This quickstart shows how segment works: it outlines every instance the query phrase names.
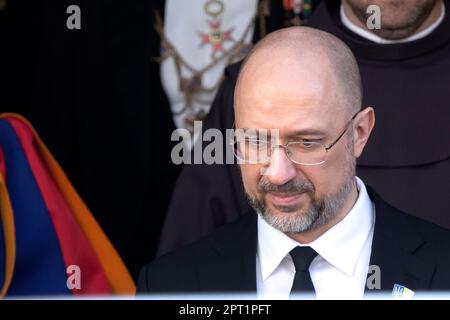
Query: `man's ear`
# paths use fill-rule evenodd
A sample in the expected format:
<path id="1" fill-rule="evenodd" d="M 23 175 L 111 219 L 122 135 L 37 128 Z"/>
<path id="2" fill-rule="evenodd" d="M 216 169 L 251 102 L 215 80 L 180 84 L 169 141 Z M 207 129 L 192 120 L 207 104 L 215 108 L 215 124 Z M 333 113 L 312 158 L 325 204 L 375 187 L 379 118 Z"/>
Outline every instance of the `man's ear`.
<path id="1" fill-rule="evenodd" d="M 354 121 L 353 129 L 354 143 L 354 157 L 359 158 L 362 153 L 365 146 L 369 138 L 373 128 L 375 124 L 375 110 L 371 107 L 367 107 L 360 111 L 356 117 Z"/>

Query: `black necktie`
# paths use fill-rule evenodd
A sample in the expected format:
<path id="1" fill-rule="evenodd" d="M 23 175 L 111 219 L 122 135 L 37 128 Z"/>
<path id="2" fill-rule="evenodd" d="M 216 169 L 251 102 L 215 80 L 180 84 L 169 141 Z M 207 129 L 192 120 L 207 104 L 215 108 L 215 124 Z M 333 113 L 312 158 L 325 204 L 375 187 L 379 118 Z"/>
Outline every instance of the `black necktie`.
<path id="1" fill-rule="evenodd" d="M 316 257 L 317 253 L 315 250 L 308 246 L 304 247 L 298 246 L 293 249 L 290 252 L 296 271 L 293 284 L 291 289 L 291 293 L 314 293 L 314 287 L 310 275 L 309 271 L 309 267 L 313 259 Z"/>

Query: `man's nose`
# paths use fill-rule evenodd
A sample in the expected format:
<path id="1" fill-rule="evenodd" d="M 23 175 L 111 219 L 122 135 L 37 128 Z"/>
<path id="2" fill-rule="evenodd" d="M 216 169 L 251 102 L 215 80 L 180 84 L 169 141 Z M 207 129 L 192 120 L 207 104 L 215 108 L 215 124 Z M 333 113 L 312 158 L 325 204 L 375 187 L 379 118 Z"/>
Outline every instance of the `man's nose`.
<path id="1" fill-rule="evenodd" d="M 279 147 L 274 149 L 271 155 L 270 162 L 268 167 L 263 168 L 264 172 L 262 174 L 267 176 L 270 182 L 277 185 L 281 185 L 286 183 L 297 176 L 297 171 L 295 165 L 288 157 L 285 148 Z"/>

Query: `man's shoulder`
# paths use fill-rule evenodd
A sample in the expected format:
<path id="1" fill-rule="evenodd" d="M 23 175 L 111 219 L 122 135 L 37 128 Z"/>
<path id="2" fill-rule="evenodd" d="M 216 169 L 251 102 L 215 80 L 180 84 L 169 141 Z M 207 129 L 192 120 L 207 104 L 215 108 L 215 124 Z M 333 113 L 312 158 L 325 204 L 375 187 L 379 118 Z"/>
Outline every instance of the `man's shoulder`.
<path id="1" fill-rule="evenodd" d="M 221 246 L 239 242 L 243 232 L 249 232 L 249 228 L 256 227 L 256 214 L 253 210 L 249 212 L 233 221 L 219 227 L 211 233 L 183 247 L 172 252 L 170 252 L 162 256 L 155 261 L 164 264 L 168 262 L 170 263 L 177 260 L 186 261 L 189 259 L 192 261 L 192 257 L 203 253 L 208 250 L 217 246 Z"/>
<path id="2" fill-rule="evenodd" d="M 450 268 L 450 231 L 433 223 L 414 216 L 392 206 L 383 201 L 378 195 L 375 195 L 376 212 L 375 235 L 380 234 L 390 240 L 393 245 L 399 245 L 413 252 L 417 256 L 434 263 L 448 265 Z M 373 190 L 372 193 L 371 197 L 373 197 Z"/>
<path id="3" fill-rule="evenodd" d="M 407 266 L 411 270 L 415 270 L 416 273 L 424 279 L 429 279 L 429 283 L 421 289 L 442 290 L 450 290 L 450 276 L 448 271 L 450 268 L 450 231 L 432 223 L 399 211 L 392 214 L 394 221 L 398 221 L 393 225 L 389 240 L 389 245 L 396 247 L 400 245 L 405 252 L 410 252 L 415 259 L 413 260 L 403 260 L 403 264 L 407 261 L 416 266 Z M 420 267 L 424 270 L 428 270 L 428 273 L 419 271 Z M 401 255 L 393 258 L 401 260 Z M 394 228 L 399 228 L 397 233 Z M 420 262 L 421 267 L 418 264 Z"/>
<path id="4" fill-rule="evenodd" d="M 401 211 L 397 211 L 398 218 L 402 220 L 404 224 L 410 226 L 421 236 L 423 240 L 429 243 L 432 243 L 440 247 L 450 249 L 450 230 L 447 229 L 425 220 L 403 212 Z M 448 255 L 450 256 L 450 251 L 448 251 Z"/>
<path id="5" fill-rule="evenodd" d="M 383 228 L 383 232 L 390 232 L 390 236 L 395 237 L 404 235 L 405 232 L 412 232 L 416 233 L 424 240 L 431 242 L 439 242 L 444 245 L 450 245 L 450 230 L 437 225 L 431 222 L 414 216 L 390 205 L 384 202 L 383 205 L 378 208 L 377 207 L 377 219 L 380 215 L 382 220 L 377 226 Z M 378 213 L 378 209 L 382 210 Z"/>
<path id="6" fill-rule="evenodd" d="M 181 248 L 168 253 L 160 257 L 143 267 L 141 271 L 138 283 L 138 292 L 196 292 L 200 290 L 198 287 L 198 269 L 200 265 L 208 264 L 208 260 L 213 260 L 216 256 L 221 254 L 221 250 L 233 250 L 243 239 L 244 235 L 251 233 L 251 227 L 256 228 L 256 218 L 255 213 L 250 212 L 232 222 L 220 227 L 210 234 L 196 241 Z M 249 245 L 245 243 L 240 245 Z"/>

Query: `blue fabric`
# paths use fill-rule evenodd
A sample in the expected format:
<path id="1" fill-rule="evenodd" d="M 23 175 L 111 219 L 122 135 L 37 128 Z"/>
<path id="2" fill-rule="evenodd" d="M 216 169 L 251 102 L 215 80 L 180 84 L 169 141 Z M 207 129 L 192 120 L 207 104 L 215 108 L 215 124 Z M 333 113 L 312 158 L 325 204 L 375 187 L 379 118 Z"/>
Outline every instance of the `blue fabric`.
<path id="1" fill-rule="evenodd" d="M 14 214 L 16 241 L 16 260 L 13 278 L 7 295 L 46 295 L 71 294 L 66 284 L 66 274 L 62 254 L 51 219 L 21 145 L 10 123 L 6 120 L 0 118 L 0 144 L 4 152 L 6 175 L 5 179 L 9 193 Z"/>

